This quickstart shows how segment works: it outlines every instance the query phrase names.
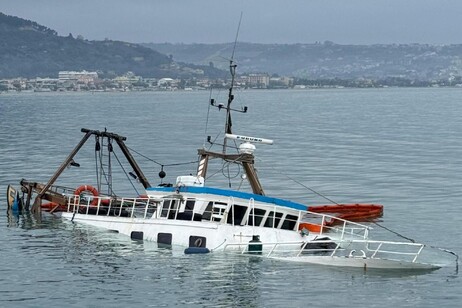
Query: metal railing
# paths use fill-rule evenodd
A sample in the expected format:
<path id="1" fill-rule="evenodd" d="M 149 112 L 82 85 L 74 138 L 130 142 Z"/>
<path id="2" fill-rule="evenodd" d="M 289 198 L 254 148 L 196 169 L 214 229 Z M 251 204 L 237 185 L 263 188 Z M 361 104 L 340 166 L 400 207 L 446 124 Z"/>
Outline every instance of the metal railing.
<path id="1" fill-rule="evenodd" d="M 68 196 L 67 211 L 70 212 L 77 212 L 81 214 L 103 216 L 108 216 L 138 218 L 149 219 L 156 215 L 159 205 L 162 201 L 151 198 L 122 198 L 100 197 L 84 198 L 72 195 L 73 196 Z"/>
<path id="2" fill-rule="evenodd" d="M 224 246 L 223 251 L 229 250 L 236 251 L 240 254 L 258 254 L 265 257 L 294 258 L 309 258 L 315 256 L 340 257 L 353 258 L 376 259 L 383 259 L 399 261 L 405 261 L 415 263 L 426 245 L 415 243 L 385 241 L 357 240 L 345 241 L 347 240 L 314 240 L 312 241 L 284 242 L 259 242 L 237 243 L 229 243 Z M 388 245 L 386 250 L 381 248 Z M 261 247 L 260 251 L 257 250 Z"/>
<path id="3" fill-rule="evenodd" d="M 228 199 L 227 205 L 213 206 L 211 211 L 200 213 L 196 210 L 180 212 L 181 205 L 177 203 L 175 208 L 164 208 L 164 199 L 159 199 L 150 197 L 136 198 L 119 198 L 107 196 L 100 196 L 96 197 L 92 196 L 83 197 L 76 195 L 68 195 L 68 204 L 67 211 L 90 215 L 100 215 L 149 219 L 154 218 L 193 221 L 208 221 L 218 223 L 229 223 L 233 225 L 251 225 L 254 227 L 260 227 L 280 229 L 305 232 L 313 232 L 309 230 L 301 230 L 300 225 L 308 221 L 319 226 L 320 230 L 317 234 L 322 235 L 335 233 L 342 239 L 350 237 L 365 239 L 368 237 L 369 227 L 361 224 L 349 221 L 326 214 L 299 210 L 290 212 L 275 205 L 270 207 L 266 206 L 262 207 L 256 207 L 256 202 L 250 198 L 244 217 L 237 223 L 234 218 L 236 204 L 233 198 Z M 324 223 L 328 220 L 336 220 L 337 226 L 328 226 Z M 256 215 L 255 209 L 265 209 L 265 215 Z M 220 220 L 217 220 L 217 209 L 220 208 Z M 233 217 L 228 220 L 230 211 L 232 211 Z M 266 223 L 269 218 L 270 224 Z M 259 224 L 255 225 L 258 219 Z M 279 212 L 279 216 L 275 215 Z"/>

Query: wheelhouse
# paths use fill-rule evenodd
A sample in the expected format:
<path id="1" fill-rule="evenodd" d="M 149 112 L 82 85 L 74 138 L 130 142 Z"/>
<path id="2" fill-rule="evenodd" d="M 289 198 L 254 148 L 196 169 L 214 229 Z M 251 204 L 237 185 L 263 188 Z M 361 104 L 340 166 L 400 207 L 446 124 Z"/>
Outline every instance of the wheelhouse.
<path id="1" fill-rule="evenodd" d="M 156 217 L 160 219 L 170 219 L 200 221 L 206 221 L 225 224 L 229 224 L 235 226 L 246 226 L 272 228 L 287 230 L 297 230 L 297 222 L 301 217 L 301 210 L 306 210 L 306 206 L 281 199 L 274 198 L 248 193 L 239 192 L 206 187 L 194 187 L 184 186 L 182 187 L 155 187 L 147 189 L 148 197 L 155 199 L 162 200 L 159 205 L 158 213 Z"/>

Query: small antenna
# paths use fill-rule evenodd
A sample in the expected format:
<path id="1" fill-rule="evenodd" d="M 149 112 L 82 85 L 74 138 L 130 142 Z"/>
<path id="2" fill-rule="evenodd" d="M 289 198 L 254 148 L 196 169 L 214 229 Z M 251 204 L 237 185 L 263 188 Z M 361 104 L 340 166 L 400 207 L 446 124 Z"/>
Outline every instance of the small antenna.
<path id="1" fill-rule="evenodd" d="M 242 19 L 243 14 L 242 10 L 241 12 L 239 22 L 237 30 L 235 39 L 232 53 L 231 58 L 231 62 L 233 61 L 236 47 L 239 33 Z"/>

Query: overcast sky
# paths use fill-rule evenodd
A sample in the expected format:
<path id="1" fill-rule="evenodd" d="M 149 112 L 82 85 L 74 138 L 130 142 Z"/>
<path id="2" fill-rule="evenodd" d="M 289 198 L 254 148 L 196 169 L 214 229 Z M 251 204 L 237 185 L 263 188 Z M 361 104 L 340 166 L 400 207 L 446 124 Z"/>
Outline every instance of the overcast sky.
<path id="1" fill-rule="evenodd" d="M 234 41 L 241 10 L 244 14 L 238 41 L 261 43 L 310 43 L 328 40 L 342 44 L 409 43 L 452 44 L 462 43 L 462 0 L 0 0 L 0 11 L 6 14 L 32 20 L 55 30 L 61 35 L 81 35 L 88 40 L 101 40 L 107 38 L 132 42 L 215 43 L 230 42 Z"/>

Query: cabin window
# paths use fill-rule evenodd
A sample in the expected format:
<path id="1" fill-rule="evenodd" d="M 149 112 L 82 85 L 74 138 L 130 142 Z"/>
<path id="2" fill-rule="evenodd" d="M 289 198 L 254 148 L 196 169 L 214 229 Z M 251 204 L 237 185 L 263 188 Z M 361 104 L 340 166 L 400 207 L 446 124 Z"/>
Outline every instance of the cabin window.
<path id="1" fill-rule="evenodd" d="M 193 212 L 195 203 L 195 199 L 188 199 L 186 202 L 184 212 L 182 212 L 178 213 L 177 218 L 179 220 L 193 220 Z M 194 214 L 195 217 L 198 214 Z"/>
<path id="2" fill-rule="evenodd" d="M 284 213 L 276 212 L 276 213 L 272 211 L 270 212 L 269 212 L 268 216 L 265 222 L 264 227 L 268 227 L 272 228 L 277 227 L 283 214 Z"/>
<path id="3" fill-rule="evenodd" d="M 195 199 L 188 199 L 186 202 L 185 208 L 185 212 L 189 211 L 192 212 L 194 208 L 195 203 Z"/>
<path id="4" fill-rule="evenodd" d="M 169 213 L 168 215 L 168 219 L 175 219 L 178 211 L 179 200 L 172 200 L 170 207 Z"/>
<path id="5" fill-rule="evenodd" d="M 291 230 L 295 230 L 294 229 L 296 225 L 297 219 L 298 221 L 298 216 L 287 214 L 281 227 L 281 229 Z"/>
<path id="6" fill-rule="evenodd" d="M 168 216 L 168 212 L 170 207 L 171 200 L 164 200 L 161 214 L 161 217 L 166 217 Z"/>
<path id="7" fill-rule="evenodd" d="M 211 215 L 213 206 L 213 202 L 209 202 L 202 216 L 202 220 L 211 220 Z"/>
<path id="8" fill-rule="evenodd" d="M 154 217 L 156 211 L 158 206 L 158 202 L 157 202 L 153 200 L 148 200 L 148 206 L 145 219 L 147 217 Z"/>
<path id="9" fill-rule="evenodd" d="M 243 219 L 244 219 L 247 209 L 247 207 L 245 206 L 239 205 L 235 205 L 230 208 L 230 209 L 227 220 L 227 223 L 232 224 L 233 222 L 233 213 L 234 215 L 234 225 L 241 225 Z"/>
<path id="10" fill-rule="evenodd" d="M 179 200 L 165 200 L 163 206 L 161 214 L 161 217 L 166 217 L 169 219 L 175 219 L 178 208 Z"/>
<path id="11" fill-rule="evenodd" d="M 255 221 L 255 226 L 260 226 L 261 223 L 265 215 L 266 211 L 262 209 L 256 208 L 252 209 L 251 209 L 248 220 L 248 225 L 253 226 Z M 254 214 L 255 211 L 255 216 Z"/>

